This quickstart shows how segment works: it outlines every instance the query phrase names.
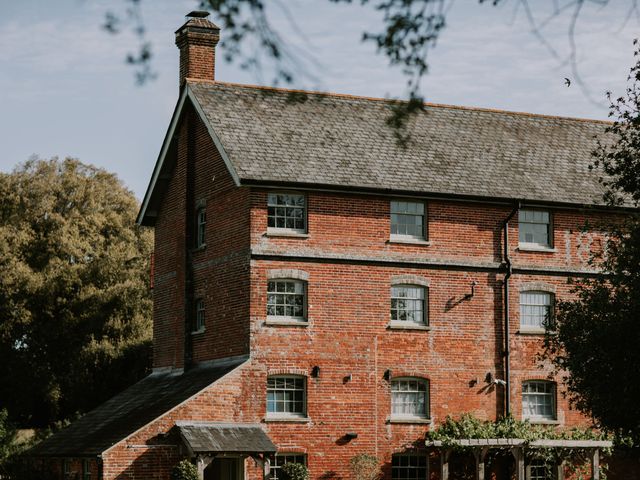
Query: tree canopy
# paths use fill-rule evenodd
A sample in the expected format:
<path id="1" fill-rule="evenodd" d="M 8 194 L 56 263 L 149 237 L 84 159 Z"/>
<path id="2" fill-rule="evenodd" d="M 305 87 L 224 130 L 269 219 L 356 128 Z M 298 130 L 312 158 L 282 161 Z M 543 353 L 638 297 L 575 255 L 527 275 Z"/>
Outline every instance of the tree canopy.
<path id="1" fill-rule="evenodd" d="M 635 379 L 640 367 L 640 217 L 637 211 L 631 211 L 607 225 L 609 236 L 604 254 L 593 259 L 593 263 L 602 273 L 595 278 L 578 282 L 575 287 L 575 300 L 560 302 L 555 331 L 548 336 L 546 353 L 559 369 L 568 373 L 565 380 L 571 399 L 580 410 L 592 416 L 600 427 L 640 443 L 640 383 Z M 607 129 L 609 137 L 602 141 L 594 153 L 594 168 L 602 174 L 601 180 L 607 187 L 607 199 L 611 206 L 619 206 L 624 202 L 636 207 L 640 206 L 640 49 L 635 52 L 637 62 L 629 75 L 630 84 L 624 96 L 612 100 L 610 114 L 614 121 Z"/>
<path id="2" fill-rule="evenodd" d="M 21 426 L 43 427 L 88 410 L 141 377 L 149 367 L 152 331 L 149 283 L 149 266 L 152 243 L 152 232 L 134 226 L 139 203 L 113 174 L 74 159 L 54 160 L 31 159 L 8 174 L 0 174 L 0 408 L 6 408 L 14 421 Z"/>

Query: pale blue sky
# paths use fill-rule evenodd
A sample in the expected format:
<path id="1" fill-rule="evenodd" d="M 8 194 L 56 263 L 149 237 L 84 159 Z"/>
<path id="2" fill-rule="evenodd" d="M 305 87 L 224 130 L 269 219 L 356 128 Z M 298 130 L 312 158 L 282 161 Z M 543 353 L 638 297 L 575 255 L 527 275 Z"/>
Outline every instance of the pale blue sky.
<path id="1" fill-rule="evenodd" d="M 124 64 L 125 55 L 137 45 L 131 34 L 109 35 L 101 29 L 106 10 L 122 11 L 126 6 L 125 0 L 0 0 L 0 170 L 8 171 L 34 153 L 44 158 L 72 156 L 115 172 L 138 198 L 142 198 L 178 95 L 177 74 L 178 51 L 174 44 L 174 30 L 184 22 L 184 14 L 198 6 L 196 0 L 142 0 L 144 19 L 154 51 L 153 68 L 159 73 L 158 79 L 141 87 L 135 85 L 132 68 Z M 479 5 L 477 0 L 457 0 L 448 12 L 448 24 L 429 60 L 430 70 L 422 85 L 427 101 L 549 114 L 604 119 L 608 115 L 604 94 L 607 89 L 621 94 L 633 56 L 632 40 L 639 23 L 635 18 L 622 26 L 630 2 L 616 0 L 604 10 L 589 4 L 583 10 L 576 34 L 578 68 L 595 102 L 587 98 L 575 84 L 567 89 L 563 77 L 573 78 L 569 63 L 562 61 L 568 54 L 567 26 L 570 16 L 565 15 L 547 24 L 544 33 L 559 55 L 555 58 L 530 30 L 522 11 L 514 12 L 515 0 L 505 1 L 503 6 Z M 272 22 L 284 38 L 311 59 L 309 71 L 313 78 L 300 78 L 296 86 L 329 91 L 379 97 L 401 97 L 405 92 L 405 82 L 399 70 L 390 68 L 385 57 L 376 54 L 373 45 L 359 43 L 363 30 L 378 30 L 378 14 L 357 5 L 338 5 L 325 0 L 269 0 L 273 10 Z M 265 71 L 261 78 L 221 61 L 216 70 L 218 80 L 268 85 L 272 77 Z M 552 0 L 536 0 L 537 14 L 541 19 Z M 292 27 L 280 6 L 285 4 L 303 38 Z"/>

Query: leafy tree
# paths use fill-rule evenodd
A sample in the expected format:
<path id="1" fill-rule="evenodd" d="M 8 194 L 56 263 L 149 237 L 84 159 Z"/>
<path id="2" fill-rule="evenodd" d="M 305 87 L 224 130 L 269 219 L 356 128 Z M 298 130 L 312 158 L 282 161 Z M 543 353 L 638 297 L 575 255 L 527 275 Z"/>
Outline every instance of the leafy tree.
<path id="1" fill-rule="evenodd" d="M 581 281 L 575 285 L 576 299 L 560 303 L 557 318 L 556 333 L 548 334 L 545 355 L 553 360 L 557 368 L 569 372 L 565 380 L 571 399 L 580 410 L 592 416 L 603 429 L 640 441 L 640 384 L 636 377 L 640 367 L 640 215 L 633 211 L 622 219 L 608 226 L 610 236 L 607 242 L 606 254 L 593 259 L 593 263 L 603 272 L 595 278 Z M 630 84 L 624 96 L 611 101 L 610 116 L 614 118 L 613 124 L 607 128 L 608 137 L 600 142 L 595 152 L 594 167 L 603 173 L 601 180 L 607 187 L 607 201 L 614 206 L 620 206 L 624 202 L 637 208 L 640 204 L 640 48 L 635 53 L 637 61 L 629 76 Z"/>
<path id="2" fill-rule="evenodd" d="M 151 300 L 148 286 L 150 253 L 152 248 L 151 232 L 135 227 L 135 217 L 138 207 L 136 199 L 113 174 L 70 158 L 61 161 L 55 158 L 50 160 L 31 159 L 8 174 L 0 174 L 0 408 L 7 408 L 18 425 L 41 427 L 90 409 L 141 377 L 148 369 L 151 344 Z"/>
<path id="3" fill-rule="evenodd" d="M 7 473 L 6 469 L 7 463 L 15 452 L 15 440 L 16 432 L 14 428 L 8 420 L 8 414 L 6 409 L 0 409 L 0 478 Z"/>

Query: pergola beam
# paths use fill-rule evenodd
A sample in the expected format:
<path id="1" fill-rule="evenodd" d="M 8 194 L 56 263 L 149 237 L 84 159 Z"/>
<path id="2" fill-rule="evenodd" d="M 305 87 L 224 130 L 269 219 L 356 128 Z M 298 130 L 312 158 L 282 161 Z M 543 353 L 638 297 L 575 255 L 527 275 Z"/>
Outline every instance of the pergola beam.
<path id="1" fill-rule="evenodd" d="M 452 452 L 452 446 L 468 447 L 472 448 L 475 460 L 475 480 L 485 480 L 485 466 L 484 459 L 490 449 L 509 449 L 514 457 L 516 468 L 516 480 L 525 480 L 525 448 L 579 448 L 592 450 L 590 460 L 592 473 L 591 480 L 600 480 L 600 448 L 612 448 L 612 442 L 604 440 L 550 440 L 546 439 L 530 441 L 514 438 L 516 439 L 459 439 L 448 442 L 436 441 L 426 441 L 427 447 L 440 448 L 440 480 L 449 480 L 449 459 Z M 563 474 L 563 464 L 557 465 L 558 480 L 562 480 Z"/>

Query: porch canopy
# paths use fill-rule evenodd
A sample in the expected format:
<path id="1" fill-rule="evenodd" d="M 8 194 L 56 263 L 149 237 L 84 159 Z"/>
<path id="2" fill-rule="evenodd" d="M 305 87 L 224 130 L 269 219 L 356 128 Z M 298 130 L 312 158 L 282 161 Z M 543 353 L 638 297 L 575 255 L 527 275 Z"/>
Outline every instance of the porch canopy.
<path id="1" fill-rule="evenodd" d="M 202 479 L 204 470 L 213 460 L 216 456 L 225 455 L 244 455 L 252 457 L 268 471 L 269 467 L 269 456 L 276 453 L 277 448 L 259 424 L 199 422 L 177 421 L 176 426 L 183 443 L 191 457 L 195 457 L 200 478 Z"/>
<path id="2" fill-rule="evenodd" d="M 590 458 L 592 470 L 592 480 L 600 480 L 599 454 L 600 448 L 609 448 L 613 445 L 611 441 L 580 440 L 549 440 L 545 439 L 530 441 L 522 439 L 501 438 L 503 439 L 461 439 L 446 443 L 439 441 L 427 441 L 425 446 L 438 449 L 440 453 L 440 480 L 449 480 L 449 458 L 455 447 L 469 447 L 475 456 L 475 480 L 485 480 L 485 458 L 490 449 L 503 449 L 510 450 L 515 459 L 516 465 L 516 480 L 525 480 L 525 449 L 548 448 L 584 449 L 590 452 Z M 558 464 L 557 480 L 563 480 L 563 466 Z"/>

